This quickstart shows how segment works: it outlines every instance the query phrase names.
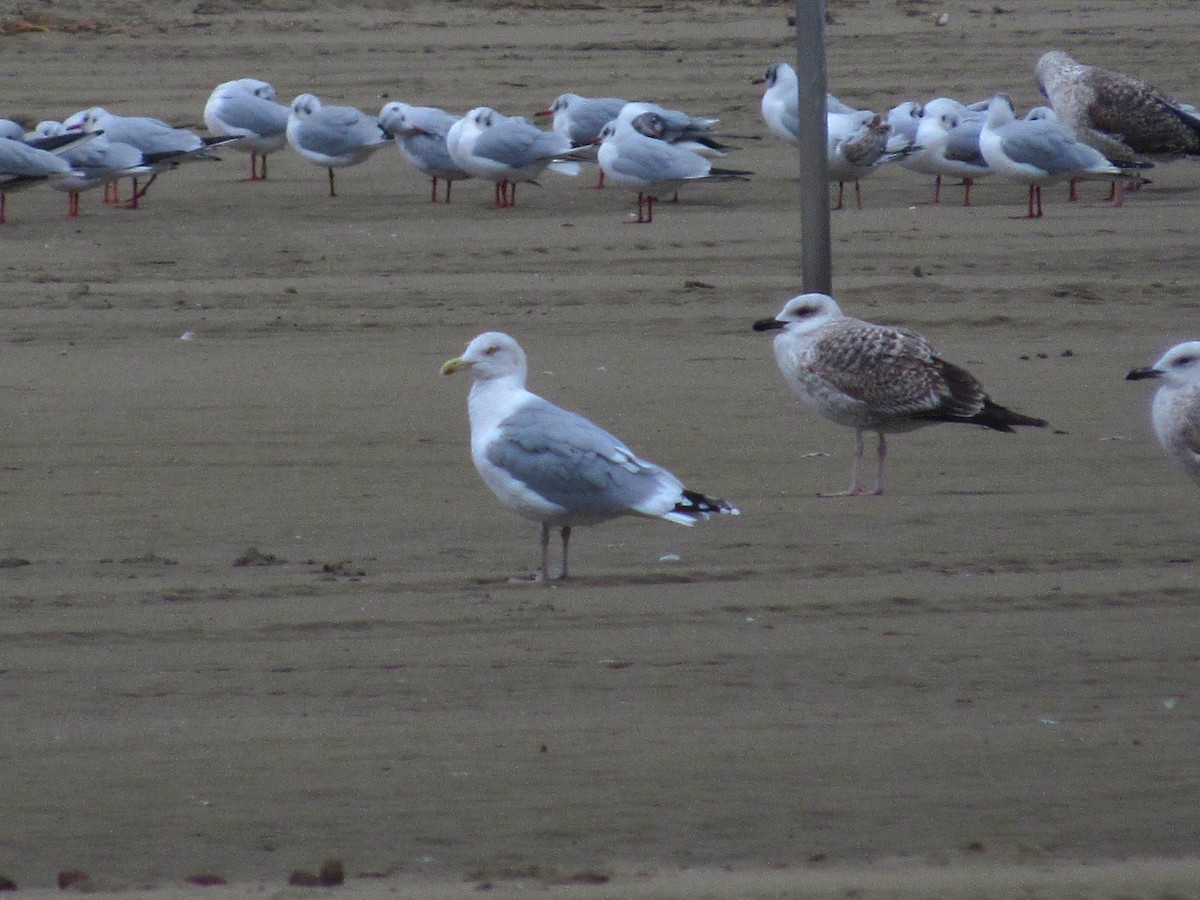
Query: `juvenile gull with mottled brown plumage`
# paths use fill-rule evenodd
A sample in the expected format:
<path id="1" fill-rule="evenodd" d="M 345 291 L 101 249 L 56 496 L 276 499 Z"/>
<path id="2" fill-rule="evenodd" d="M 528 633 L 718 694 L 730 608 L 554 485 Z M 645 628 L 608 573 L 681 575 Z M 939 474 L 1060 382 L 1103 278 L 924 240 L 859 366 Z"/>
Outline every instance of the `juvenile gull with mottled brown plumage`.
<path id="1" fill-rule="evenodd" d="M 994 403 L 971 373 L 940 358 L 923 336 L 904 329 L 874 324 L 844 315 L 833 297 L 811 292 L 789 299 L 777 316 L 755 322 L 755 331 L 778 331 L 773 343 L 780 372 L 801 401 L 814 407 L 828 419 L 856 430 L 856 449 L 850 490 L 825 496 L 857 496 L 866 492 L 862 481 L 863 433 L 872 430 L 879 435 L 876 495 L 884 493 L 885 434 L 903 432 L 940 422 L 963 422 L 1010 433 L 1014 426 L 1046 426 L 1046 421 L 1020 414 Z"/>
<path id="2" fill-rule="evenodd" d="M 1045 53 L 1038 61 L 1035 71 L 1040 88 L 1065 126 L 1073 131 L 1078 139 L 1094 147 L 1116 164 L 1176 159 L 1185 156 L 1200 156 L 1200 117 L 1194 109 L 1170 97 L 1152 85 L 1135 77 L 1078 62 L 1065 52 L 1056 50 Z"/>

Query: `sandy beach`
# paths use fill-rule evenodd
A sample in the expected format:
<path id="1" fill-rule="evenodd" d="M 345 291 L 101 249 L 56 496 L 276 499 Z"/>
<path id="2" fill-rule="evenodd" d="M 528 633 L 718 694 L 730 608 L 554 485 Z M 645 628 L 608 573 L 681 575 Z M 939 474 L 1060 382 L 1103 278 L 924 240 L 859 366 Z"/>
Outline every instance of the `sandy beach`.
<path id="1" fill-rule="evenodd" d="M 0 872 L 28 894 L 56 892 L 59 872 L 86 872 L 78 888 L 214 897 L 322 892 L 286 884 L 291 872 L 342 859 L 348 893 L 424 897 L 541 892 L 564 897 L 1199 897 L 1197 487 L 1171 465 L 1148 425 L 1153 385 L 1123 377 L 1196 332 L 1200 163 L 1160 164 L 1118 210 L 1101 202 L 1108 185 L 1047 188 L 1045 218 L 1027 222 L 1023 186 L 983 180 L 965 209 L 954 186 L 932 207 L 932 181 L 891 166 L 863 181 L 864 208 L 833 213 L 835 293 L 847 313 L 916 330 L 980 378 L 996 401 L 1052 423 L 1013 435 L 945 424 L 891 439 L 886 497 L 819 499 L 848 483 L 854 434 L 795 404 L 776 369 L 769 338 L 750 329 L 800 290 L 795 152 L 765 132 L 753 77 L 794 53 L 786 3 L 501 3 L 127 2 L 27 4 L 0 17 L 8 73 L 0 116 L 60 119 L 90 104 L 197 128 L 210 89 L 237 76 L 270 80 L 285 103 L 302 91 L 375 113 L 387 100 L 530 115 L 565 91 L 646 99 L 716 117 L 737 148 L 723 162 L 755 173 L 748 183 L 697 185 L 635 227 L 633 194 L 550 173 L 507 210 L 491 210 L 491 184 L 457 182 L 452 204 L 429 204 L 429 183 L 391 148 L 340 174 L 333 199 L 323 170 L 287 150 L 271 157 L 269 181 L 247 184 L 244 153 L 164 174 L 135 211 L 108 208 L 93 191 L 69 220 L 65 194 L 38 188 L 9 195 L 0 244 L 5 337 L 0 640 Z M 1193 3 L 1101 0 L 1084 7 L 830 0 L 829 87 L 847 103 L 883 111 L 902 100 L 1011 94 L 1019 112 L 1040 102 L 1032 65 L 1050 47 L 1142 77 L 1200 104 Z M 595 420 L 694 487 L 736 503 L 744 514 L 690 528 L 630 518 L 576 531 L 572 580 L 548 589 L 515 580 L 537 564 L 537 526 L 500 507 L 470 465 L 465 377 L 439 378 L 439 366 L 483 330 L 510 332 L 530 354 L 530 389 Z M 201 889 L 184 878 L 217 874 L 229 884 Z"/>

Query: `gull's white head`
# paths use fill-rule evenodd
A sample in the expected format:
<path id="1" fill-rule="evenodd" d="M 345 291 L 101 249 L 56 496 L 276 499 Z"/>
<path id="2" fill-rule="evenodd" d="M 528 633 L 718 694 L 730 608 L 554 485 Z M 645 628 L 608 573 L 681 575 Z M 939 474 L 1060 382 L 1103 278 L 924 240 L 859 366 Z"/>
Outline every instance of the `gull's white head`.
<path id="1" fill-rule="evenodd" d="M 523 384 L 527 370 L 526 355 L 516 340 L 509 335 L 499 332 L 486 332 L 475 337 L 468 345 L 462 356 L 447 361 L 441 368 L 442 375 L 450 375 L 469 368 L 477 381 L 483 381 L 516 376 Z"/>
<path id="2" fill-rule="evenodd" d="M 1151 367 L 1140 368 L 1130 371 L 1126 377 L 1130 380 L 1150 378 L 1161 379 L 1168 385 L 1178 387 L 1200 385 L 1200 341 L 1188 341 L 1172 347 Z"/>
<path id="3" fill-rule="evenodd" d="M 1015 112 L 1010 96 L 1001 93 L 992 97 L 988 104 L 987 111 L 987 122 L 992 127 L 998 127 L 1015 120 Z"/>
<path id="4" fill-rule="evenodd" d="M 290 111 L 293 116 L 310 116 L 321 108 L 321 102 L 315 95 L 306 93 L 297 96 L 292 102 L 290 106 Z"/>
<path id="5" fill-rule="evenodd" d="M 828 295 L 817 293 L 805 293 L 789 299 L 775 317 L 756 321 L 753 326 L 755 331 L 781 330 L 785 334 L 800 334 L 817 329 L 829 322 L 842 316 L 840 308 L 834 299 Z"/>
<path id="6" fill-rule="evenodd" d="M 397 101 L 391 101 L 382 107 L 378 118 L 382 128 L 390 134 L 410 134 L 417 131 L 409 119 L 411 106 Z"/>
<path id="7" fill-rule="evenodd" d="M 782 90 L 798 84 L 796 73 L 792 66 L 785 62 L 777 62 L 768 67 L 763 77 L 752 79 L 754 84 L 765 84 L 767 91 L 775 88 L 777 84 L 782 84 Z"/>

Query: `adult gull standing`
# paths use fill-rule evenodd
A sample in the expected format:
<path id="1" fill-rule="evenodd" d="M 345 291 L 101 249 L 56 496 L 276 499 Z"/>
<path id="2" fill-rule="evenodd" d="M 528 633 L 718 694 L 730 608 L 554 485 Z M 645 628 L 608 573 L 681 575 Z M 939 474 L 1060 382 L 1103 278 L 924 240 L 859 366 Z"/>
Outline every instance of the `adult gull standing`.
<path id="1" fill-rule="evenodd" d="M 431 203 L 437 203 L 437 187 L 439 179 L 446 183 L 445 202 L 450 203 L 452 181 L 467 179 L 473 176 L 454 161 L 449 152 L 447 138 L 450 128 L 461 118 L 439 108 L 415 106 L 392 100 L 382 107 L 379 118 L 381 127 L 394 138 L 401 152 L 408 161 L 431 178 Z"/>
<path id="2" fill-rule="evenodd" d="M 886 434 L 905 432 L 944 421 L 980 425 L 1002 432 L 1012 432 L 1014 426 L 1046 426 L 1046 421 L 1017 413 L 993 402 L 975 377 L 962 368 L 940 358 L 925 338 L 913 332 L 845 316 L 832 296 L 810 292 L 789 299 L 776 316 L 754 322 L 754 331 L 777 332 L 773 343 L 777 364 L 786 382 L 801 401 L 816 408 L 827 419 L 855 429 L 855 453 L 849 490 L 820 496 L 857 496 L 865 493 L 862 472 L 865 431 L 878 433 L 878 463 L 874 495 L 883 495 Z"/>
<path id="3" fill-rule="evenodd" d="M 344 106 L 324 106 L 314 94 L 297 95 L 291 104 L 286 133 L 288 143 L 300 154 L 315 164 L 328 168 L 329 197 L 336 197 L 334 168 L 361 164 L 377 151 L 392 144 L 392 139 L 381 127 L 378 119 L 354 107 Z"/>
<path id="4" fill-rule="evenodd" d="M 244 78 L 224 82 L 214 89 L 207 101 L 203 113 L 206 126 L 214 135 L 238 138 L 225 146 L 251 154 L 251 175 L 245 180 L 253 182 L 267 179 L 267 155 L 283 148 L 287 142 L 286 132 L 290 108 L 277 102 L 276 89 L 269 83 L 258 79 Z M 257 163 L 261 157 L 261 171 Z"/>
<path id="5" fill-rule="evenodd" d="M 673 474 L 633 453 L 623 442 L 582 416 L 561 408 L 526 389 L 527 357 L 515 339 L 497 331 L 474 337 L 462 356 L 448 361 L 441 368 L 443 376 L 469 369 L 474 377 L 468 400 L 472 459 L 483 480 L 505 506 L 541 524 L 541 580 L 548 582 L 549 536 L 551 527 L 559 527 L 562 541 L 562 579 L 568 578 L 568 546 L 572 528 L 628 515 L 661 519 L 689 526 L 713 514 L 737 515 L 740 511 L 725 502 L 687 489 Z"/>

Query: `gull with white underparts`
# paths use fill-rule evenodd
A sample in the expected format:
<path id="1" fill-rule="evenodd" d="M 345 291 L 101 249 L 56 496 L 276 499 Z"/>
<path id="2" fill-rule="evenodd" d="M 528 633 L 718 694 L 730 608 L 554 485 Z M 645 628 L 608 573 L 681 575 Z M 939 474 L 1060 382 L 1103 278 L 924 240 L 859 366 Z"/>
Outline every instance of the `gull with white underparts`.
<path id="1" fill-rule="evenodd" d="M 270 83 L 257 79 L 244 78 L 224 82 L 215 88 L 206 102 L 203 115 L 206 126 L 214 135 L 238 138 L 224 146 L 251 154 L 251 174 L 245 181 L 267 180 L 267 158 L 269 154 L 281 150 L 287 143 L 286 131 L 290 108 L 278 102 L 275 88 Z M 261 172 L 258 164 L 261 157 Z"/>
<path id="2" fill-rule="evenodd" d="M 639 457 L 619 439 L 580 415 L 556 406 L 526 389 L 527 357 L 515 338 L 499 332 L 487 332 L 471 340 L 462 356 L 448 361 L 441 368 L 443 376 L 468 369 L 474 377 L 468 400 L 472 460 L 484 481 L 503 505 L 541 524 L 541 580 L 548 583 L 550 528 L 559 528 L 562 542 L 562 579 L 568 578 L 568 546 L 572 527 L 596 524 L 625 515 L 663 519 L 687 526 L 715 514 L 738 515 L 739 511 L 727 503 L 687 489 L 672 473 Z"/>
<path id="3" fill-rule="evenodd" d="M 552 130 L 568 139 L 577 151 L 591 146 L 605 125 L 617 117 L 628 103 L 625 99 L 613 97 L 591 98 L 572 93 L 563 93 L 550 106 L 535 113 L 535 117 L 552 116 Z M 591 188 L 604 189 L 604 174 L 601 169 L 597 183 Z"/>
<path id="4" fill-rule="evenodd" d="M 1119 165 L 1138 162 L 1167 161 L 1184 157 L 1200 157 L 1200 116 L 1193 107 L 1178 100 L 1139 78 L 1110 70 L 1080 63 L 1064 51 L 1054 50 L 1043 54 L 1034 68 L 1038 84 L 1067 129 L 1076 137 Z"/>
<path id="5" fill-rule="evenodd" d="M 68 193 L 68 215 L 74 219 L 79 213 L 79 198 L 82 191 L 114 182 L 123 177 L 133 178 L 153 174 L 153 168 L 141 151 L 131 145 L 113 141 L 98 133 L 85 140 L 64 148 L 58 155 L 72 166 L 74 173 L 52 181 L 52 187 Z M 54 138 L 70 134 L 63 124 L 52 120 L 47 120 L 38 124 L 34 132 L 39 138 Z"/>
<path id="6" fill-rule="evenodd" d="M 677 189 L 683 184 L 714 180 L 749 180 L 747 171 L 715 168 L 709 159 L 682 146 L 665 141 L 656 136 L 666 125 L 656 113 L 645 113 L 628 123 L 616 120 L 605 126 L 597 140 L 600 145 L 598 161 L 609 182 L 616 186 L 636 189 L 638 193 L 637 223 L 653 222 L 653 208 L 657 192 Z"/>
<path id="7" fill-rule="evenodd" d="M 6 194 L 77 174 L 68 161 L 56 154 L 27 144 L 19 140 L 3 138 L 0 142 L 0 224 L 6 224 Z"/>
<path id="8" fill-rule="evenodd" d="M 980 149 L 987 163 L 999 177 L 1027 185 L 1029 193 L 1027 219 L 1040 218 L 1042 214 L 1042 187 L 1048 184 L 1073 180 L 1144 180 L 1117 167 L 1094 148 L 1077 140 L 1060 123 L 1045 119 L 1032 121 L 1016 118 L 1010 97 L 999 93 L 989 101 L 987 116 L 980 134 Z"/>
<path id="9" fill-rule="evenodd" d="M 764 76 L 752 78 L 752 83 L 766 85 L 760 104 L 762 117 L 769 131 L 784 141 L 794 144 L 799 144 L 799 84 L 795 70 L 789 63 L 777 62 L 768 67 Z M 868 111 L 857 110 L 841 101 L 832 94 L 826 94 L 826 116 L 851 116 L 856 118 L 855 125 L 865 124 L 874 115 Z"/>
<path id="10" fill-rule="evenodd" d="M 1158 440 L 1174 461 L 1196 481 L 1200 483 L 1200 341 L 1188 341 L 1172 347 L 1152 366 L 1132 369 L 1126 376 L 1127 380 L 1158 379 L 1162 382 L 1152 402 L 1152 425 Z"/>
<path id="11" fill-rule="evenodd" d="M 450 128 L 447 135 L 447 147 L 454 162 L 471 175 L 494 182 L 494 209 L 516 206 L 516 188 L 519 183 L 537 184 L 537 179 L 546 169 L 574 177 L 580 170 L 579 162 L 567 158 L 572 149 L 570 141 L 559 133 L 542 130 L 522 117 L 506 116 L 489 107 L 477 107 L 469 112 Z"/>
<path id="12" fill-rule="evenodd" d="M 392 100 L 382 107 L 379 118 L 381 127 L 392 136 L 404 157 L 417 168 L 432 179 L 430 203 L 436 203 L 438 180 L 446 183 L 445 202 L 450 203 L 452 186 L 453 181 L 471 178 L 471 174 L 459 166 L 450 155 L 447 143 L 448 130 L 461 118 L 440 108 L 415 106 Z"/>
<path id="13" fill-rule="evenodd" d="M 212 154 L 210 148 L 228 143 L 233 139 L 223 136 L 201 136 L 187 129 L 175 127 L 157 118 L 140 116 L 122 116 L 97 106 L 82 111 L 62 122 L 68 130 L 79 128 L 88 133 L 102 133 L 108 140 L 133 146 L 142 152 L 150 162 L 152 173 L 144 185 L 139 186 L 139 176 L 132 177 L 133 192 L 127 208 L 136 209 L 142 196 L 147 192 L 159 173 L 167 171 L 184 161 L 218 161 L 219 157 Z"/>
<path id="14" fill-rule="evenodd" d="M 827 419 L 855 430 L 855 453 L 849 490 L 820 496 L 858 496 L 867 492 L 862 477 L 865 431 L 878 434 L 878 464 L 874 494 L 883 495 L 886 436 L 944 422 L 981 425 L 1002 432 L 1011 432 L 1014 426 L 1045 427 L 1046 421 L 1018 413 L 992 402 L 977 379 L 966 370 L 941 358 L 923 336 L 903 329 L 875 324 L 844 315 L 835 300 L 826 294 L 810 293 L 790 298 L 776 316 L 753 323 L 757 332 L 777 332 L 773 346 L 779 371 L 800 401 L 813 407 Z"/>
<path id="15" fill-rule="evenodd" d="M 987 113 L 973 110 L 953 98 L 938 97 L 923 105 L 916 136 L 914 152 L 900 161 L 900 166 L 906 170 L 935 176 L 933 204 L 940 204 L 940 191 L 943 177 L 959 177 L 965 189 L 964 205 L 971 205 L 970 193 L 974 182 L 991 174 L 992 170 L 983 156 L 979 146 L 979 138 Z"/>
<path id="16" fill-rule="evenodd" d="M 291 104 L 286 131 L 287 141 L 296 152 L 313 163 L 328 169 L 329 197 L 336 197 L 335 168 L 349 167 L 363 163 L 375 153 L 393 143 L 392 139 L 382 128 L 376 117 L 351 106 L 325 106 L 314 94 L 307 93 L 296 96 Z"/>
<path id="17" fill-rule="evenodd" d="M 572 93 L 564 93 L 557 97 L 551 105 L 535 113 L 535 117 L 552 116 L 552 130 L 566 137 L 573 147 L 581 147 L 589 144 L 597 137 L 604 126 L 617 117 L 629 101 L 614 97 L 591 98 Z"/>
<path id="18" fill-rule="evenodd" d="M 847 131 L 829 130 L 827 147 L 830 182 L 838 182 L 838 197 L 833 209 L 838 210 L 843 208 L 844 187 L 846 182 L 854 182 L 857 208 L 862 209 L 862 198 L 860 181 L 884 163 L 903 158 L 914 150 L 913 145 L 903 145 L 897 150 L 888 150 L 892 127 L 879 115 L 874 115 L 871 119 Z M 848 115 L 836 115 L 839 120 L 850 120 Z"/>

